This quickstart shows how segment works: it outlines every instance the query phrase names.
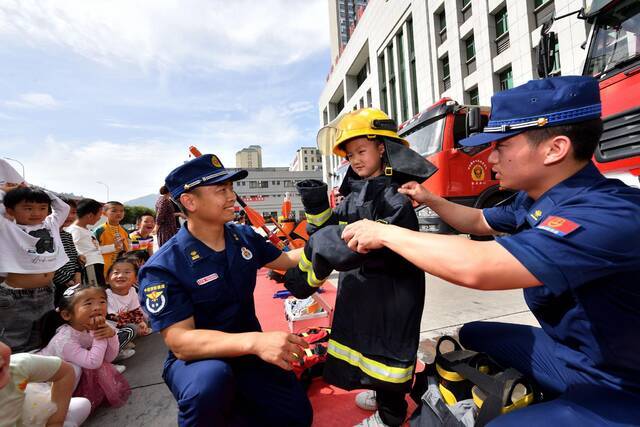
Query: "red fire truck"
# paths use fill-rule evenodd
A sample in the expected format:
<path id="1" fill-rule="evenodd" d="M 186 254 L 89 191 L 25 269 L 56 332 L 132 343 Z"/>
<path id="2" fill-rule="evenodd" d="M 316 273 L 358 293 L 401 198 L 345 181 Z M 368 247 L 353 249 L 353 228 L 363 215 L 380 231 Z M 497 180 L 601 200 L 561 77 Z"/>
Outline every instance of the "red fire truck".
<path id="1" fill-rule="evenodd" d="M 424 183 L 425 187 L 435 194 L 461 204 L 480 208 L 491 207 L 508 197 L 512 192 L 501 189 L 488 161 L 488 157 L 491 151 L 490 144 L 476 147 L 461 147 L 458 142 L 472 132 L 477 132 L 487 124 L 489 109 L 485 107 L 468 106 L 462 105 L 448 98 L 444 98 L 399 126 L 399 135 L 409 141 L 412 148 L 438 167 L 438 171 Z M 434 211 L 427 207 L 418 207 L 417 212 L 421 231 L 445 234 L 456 232 L 448 224 L 444 223 Z"/>
<path id="2" fill-rule="evenodd" d="M 577 15 L 591 24 L 587 54 L 583 71 L 583 75 L 591 75 L 599 79 L 602 107 L 604 131 L 594 157 L 598 168 L 607 176 L 620 179 L 630 185 L 639 186 L 640 166 L 640 0 L 592 0 Z M 539 49 L 539 63 L 548 65 L 539 67 L 541 77 L 546 76 L 553 67 L 553 53 L 549 47 L 555 35 L 548 27 L 543 28 Z"/>

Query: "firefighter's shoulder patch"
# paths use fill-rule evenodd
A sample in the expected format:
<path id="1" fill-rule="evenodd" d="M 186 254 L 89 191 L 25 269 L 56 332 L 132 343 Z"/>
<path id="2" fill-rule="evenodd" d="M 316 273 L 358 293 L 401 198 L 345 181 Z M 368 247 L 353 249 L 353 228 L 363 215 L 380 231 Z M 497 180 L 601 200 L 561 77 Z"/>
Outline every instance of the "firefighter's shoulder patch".
<path id="1" fill-rule="evenodd" d="M 564 218 L 557 216 L 549 216 L 538 224 L 536 228 L 538 228 L 550 232 L 555 235 L 560 236 L 565 236 L 573 232 L 579 228 L 581 225 L 574 222 Z"/>
<path id="2" fill-rule="evenodd" d="M 162 311 L 166 305 L 167 301 L 166 284 L 162 283 L 157 283 L 155 284 L 150 284 L 144 288 L 145 307 L 149 313 L 156 314 Z"/>

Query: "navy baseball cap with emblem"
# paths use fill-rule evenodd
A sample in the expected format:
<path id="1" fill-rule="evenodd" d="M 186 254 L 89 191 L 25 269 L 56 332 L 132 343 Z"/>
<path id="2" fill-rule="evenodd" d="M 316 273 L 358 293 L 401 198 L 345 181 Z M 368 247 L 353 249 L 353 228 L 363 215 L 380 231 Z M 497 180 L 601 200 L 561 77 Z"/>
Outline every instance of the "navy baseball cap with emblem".
<path id="1" fill-rule="evenodd" d="M 214 185 L 220 184 L 231 181 L 235 181 L 243 179 L 248 175 L 248 171 L 244 170 L 230 171 L 226 170 L 216 155 L 212 154 L 204 154 L 176 168 L 165 178 L 165 183 L 173 199 L 177 199 L 183 193 L 199 186 Z"/>
<path id="2" fill-rule="evenodd" d="M 499 92 L 492 96 L 491 103 L 491 111 L 488 124 L 481 132 L 459 141 L 462 146 L 476 146 L 507 138 L 532 129 L 562 125 L 600 118 L 601 114 L 601 106 L 598 82 L 595 78 L 588 76 L 563 76 L 530 81 L 512 89 Z"/>

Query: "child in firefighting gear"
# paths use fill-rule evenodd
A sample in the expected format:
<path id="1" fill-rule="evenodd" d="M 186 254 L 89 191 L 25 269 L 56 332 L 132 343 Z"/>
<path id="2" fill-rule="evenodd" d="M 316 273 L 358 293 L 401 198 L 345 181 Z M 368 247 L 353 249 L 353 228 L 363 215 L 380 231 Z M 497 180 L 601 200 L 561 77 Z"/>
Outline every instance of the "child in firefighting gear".
<path id="1" fill-rule="evenodd" d="M 307 180 L 296 184 L 305 208 L 310 238 L 297 268 L 288 270 L 284 285 L 299 299 L 314 293 L 334 269 L 340 271 L 339 284 L 327 361 L 323 374 L 326 381 L 347 390 L 363 388 L 375 391 L 378 411 L 360 425 L 401 425 L 406 417 L 405 395 L 411 388 L 419 339 L 419 328 L 424 302 L 424 273 L 388 250 L 373 251 L 365 255 L 352 252 L 340 237 L 344 225 L 364 218 L 418 230 L 418 222 L 409 198 L 397 192 L 399 186 L 411 180 L 423 181 L 435 172 L 436 168 L 408 147 L 408 143 L 397 135 L 395 122 L 380 110 L 362 109 L 343 115 L 318 132 L 318 145 L 325 155 L 330 151 L 347 159 L 351 164 L 339 191 L 346 197 L 334 211 L 329 206 L 326 183 L 315 180 Z"/>

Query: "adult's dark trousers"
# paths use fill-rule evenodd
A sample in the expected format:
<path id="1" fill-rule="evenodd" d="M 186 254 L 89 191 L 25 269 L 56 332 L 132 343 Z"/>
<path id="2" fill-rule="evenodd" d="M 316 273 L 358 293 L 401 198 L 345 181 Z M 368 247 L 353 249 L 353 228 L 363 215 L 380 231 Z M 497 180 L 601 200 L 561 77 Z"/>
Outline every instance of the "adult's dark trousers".
<path id="1" fill-rule="evenodd" d="M 312 422 L 312 408 L 305 391 L 293 373 L 285 371 L 254 356 L 244 356 L 231 359 L 208 359 L 193 361 L 176 360 L 167 364 L 163 374 L 164 379 L 178 403 L 178 422 L 180 426 L 288 426 L 295 427 L 310 426 Z"/>
<path id="2" fill-rule="evenodd" d="M 497 362 L 506 367 L 512 367 L 537 382 L 547 397 L 552 396 L 552 400 L 508 413 L 493 420 L 489 425 L 493 427 L 528 426 L 552 426 L 559 425 L 563 427 L 580 426 L 631 426 L 640 424 L 640 394 L 618 390 L 597 382 L 586 374 L 566 366 L 564 362 L 557 357 L 557 344 L 540 328 L 523 325 L 493 322 L 471 322 L 461 328 L 459 336 L 462 345 L 467 348 L 488 354 Z"/>

